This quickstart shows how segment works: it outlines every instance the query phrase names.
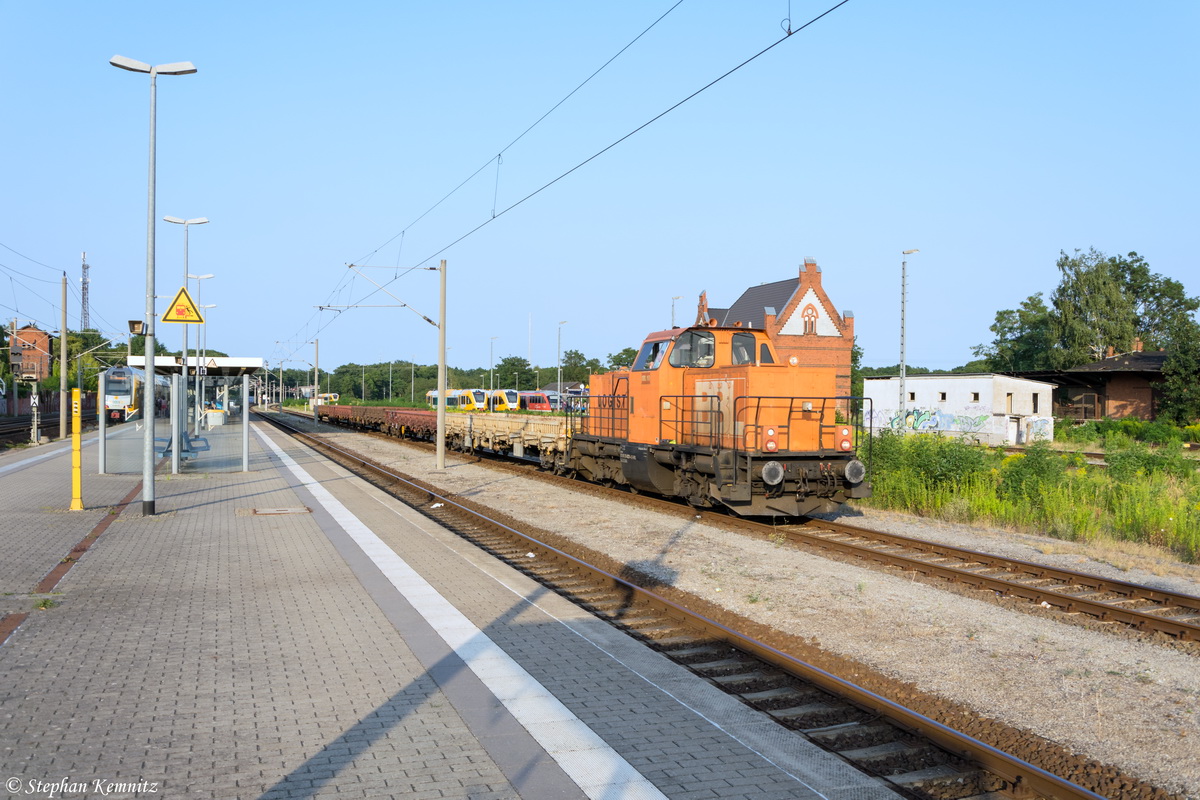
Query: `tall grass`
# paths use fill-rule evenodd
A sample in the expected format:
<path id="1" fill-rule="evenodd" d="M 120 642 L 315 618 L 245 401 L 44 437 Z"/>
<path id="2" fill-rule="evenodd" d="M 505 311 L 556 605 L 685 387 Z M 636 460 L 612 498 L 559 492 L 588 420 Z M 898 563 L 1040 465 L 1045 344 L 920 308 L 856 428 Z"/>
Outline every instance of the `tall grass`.
<path id="1" fill-rule="evenodd" d="M 1104 539 L 1138 542 L 1166 548 L 1187 562 L 1200 562 L 1200 478 L 1193 464 L 1176 453 L 1160 454 L 1133 442 L 1109 455 L 1109 469 L 1089 468 L 1076 456 L 1058 454 L 1043 443 L 1032 444 L 1024 453 L 1013 455 L 948 438 L 928 435 L 897 435 L 885 431 L 871 449 L 871 474 L 874 496 L 866 503 L 952 521 L 1001 525 L 1069 540 L 1088 541 Z"/>

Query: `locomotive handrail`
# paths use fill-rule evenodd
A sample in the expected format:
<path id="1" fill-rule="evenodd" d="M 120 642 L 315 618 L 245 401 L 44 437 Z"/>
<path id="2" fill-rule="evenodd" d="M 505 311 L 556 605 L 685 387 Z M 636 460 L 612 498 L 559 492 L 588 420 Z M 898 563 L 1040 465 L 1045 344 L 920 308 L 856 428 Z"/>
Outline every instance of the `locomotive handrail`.
<path id="1" fill-rule="evenodd" d="M 658 425 L 659 443 L 675 443 L 710 448 L 715 452 L 722 450 L 725 435 L 724 416 L 719 406 L 720 397 L 712 395 L 677 395 L 661 397 Z M 713 407 L 706 409 L 696 407 L 705 403 Z M 701 427 L 707 427 L 709 432 L 702 432 Z"/>

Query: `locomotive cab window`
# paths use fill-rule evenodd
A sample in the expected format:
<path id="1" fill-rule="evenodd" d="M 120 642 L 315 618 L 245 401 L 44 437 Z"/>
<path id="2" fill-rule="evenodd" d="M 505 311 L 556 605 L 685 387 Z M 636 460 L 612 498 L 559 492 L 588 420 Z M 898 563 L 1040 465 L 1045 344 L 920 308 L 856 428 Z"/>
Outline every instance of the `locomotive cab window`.
<path id="1" fill-rule="evenodd" d="M 648 342 L 644 344 L 633 366 L 634 371 L 654 370 L 660 366 L 670 341 L 665 339 L 660 341 Z"/>
<path id="2" fill-rule="evenodd" d="M 678 337 L 669 357 L 670 365 L 676 367 L 693 367 L 702 368 L 713 367 L 715 360 L 715 336 L 709 331 L 688 331 Z"/>
<path id="3" fill-rule="evenodd" d="M 731 349 L 733 365 L 741 365 L 754 364 L 755 346 L 755 338 L 753 334 L 749 333 L 735 333 L 732 338 Z"/>
<path id="4" fill-rule="evenodd" d="M 775 362 L 768 343 L 764 342 L 760 346 L 759 364 L 774 364 Z"/>

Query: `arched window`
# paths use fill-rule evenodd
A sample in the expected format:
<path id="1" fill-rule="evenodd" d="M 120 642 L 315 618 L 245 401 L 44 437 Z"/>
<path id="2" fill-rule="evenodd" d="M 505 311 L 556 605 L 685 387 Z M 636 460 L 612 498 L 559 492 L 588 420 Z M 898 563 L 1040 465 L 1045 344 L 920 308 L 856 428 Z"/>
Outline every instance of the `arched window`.
<path id="1" fill-rule="evenodd" d="M 816 324 L 818 315 L 815 307 L 811 303 L 802 310 L 803 331 L 804 335 L 816 333 Z"/>

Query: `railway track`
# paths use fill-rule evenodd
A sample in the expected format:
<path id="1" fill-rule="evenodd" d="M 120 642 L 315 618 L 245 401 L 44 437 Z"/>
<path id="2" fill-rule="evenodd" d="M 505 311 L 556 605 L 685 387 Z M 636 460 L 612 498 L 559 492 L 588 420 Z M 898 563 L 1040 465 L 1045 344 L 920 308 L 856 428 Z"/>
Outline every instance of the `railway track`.
<path id="1" fill-rule="evenodd" d="M 1200 597 L 1168 591 L 1085 573 L 824 520 L 810 519 L 798 524 L 776 525 L 735 517 L 720 512 L 700 511 L 674 501 L 628 493 L 532 470 L 526 461 L 488 461 L 546 480 L 602 493 L 617 492 L 624 502 L 632 502 L 666 512 L 702 518 L 706 522 L 740 533 L 863 561 L 878 567 L 904 571 L 991 593 L 995 597 L 1026 601 L 1032 609 L 1057 610 L 1068 617 L 1149 634 L 1158 633 L 1182 642 L 1200 643 Z"/>
<path id="2" fill-rule="evenodd" d="M 393 472 L 357 454 L 331 446 L 276 419 L 269 420 L 469 540 L 644 641 L 711 682 L 736 695 L 787 728 L 844 757 L 911 798 L 1041 797 L 1052 798 L 1166 798 L 1167 794 L 1008 726 L 984 720 L 988 743 L 966 735 L 926 715 L 863 688 L 693 610 L 691 601 L 621 577 L 623 565 L 581 558 L 549 543 L 547 537 L 465 500 L 445 497 L 422 482 Z M 1033 764 L 1005 750 L 1019 749 Z M 964 713 L 961 709 L 948 712 L 950 717 Z"/>
<path id="3" fill-rule="evenodd" d="M 779 527 L 763 526 L 760 535 L 784 535 L 796 542 L 953 582 L 1027 600 L 1046 608 L 1055 608 L 1070 614 L 1084 614 L 1102 622 L 1122 623 L 1140 631 L 1155 631 L 1186 641 L 1200 641 L 1200 597 L 1168 592 L 1140 585 L 1074 571 L 827 521 L 811 520 L 801 525 Z"/>
<path id="4" fill-rule="evenodd" d="M 27 416 L 13 419 L 6 419 L 0 422 L 0 439 L 11 440 L 24 436 L 27 440 L 30 436 L 32 427 L 32 419 Z M 60 425 L 57 412 L 48 419 L 44 414 L 38 428 L 43 433 L 56 432 Z"/>

